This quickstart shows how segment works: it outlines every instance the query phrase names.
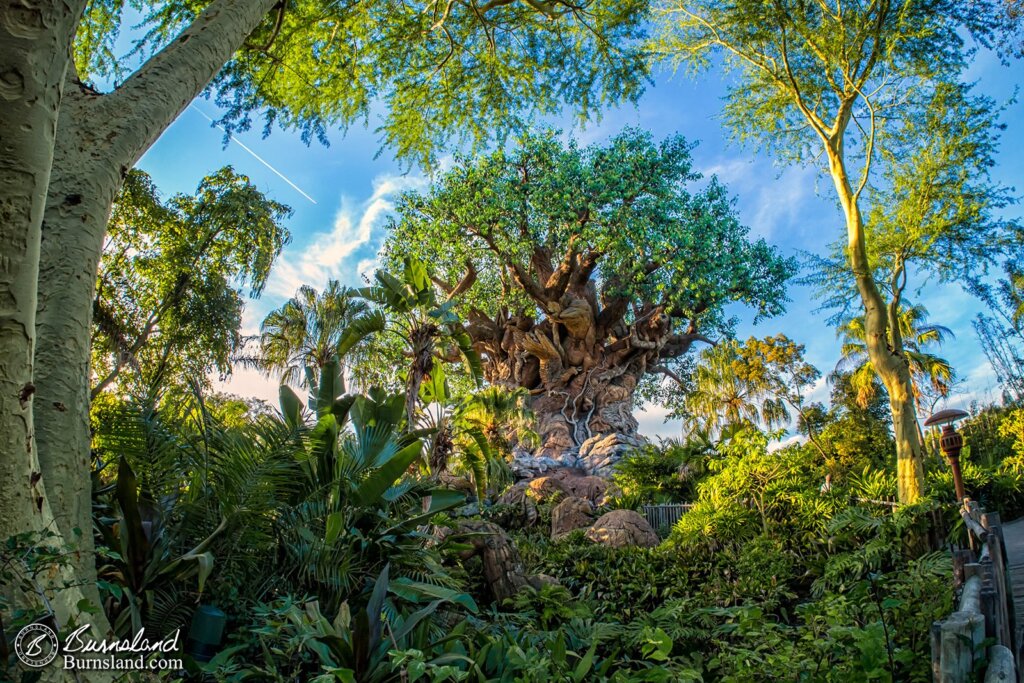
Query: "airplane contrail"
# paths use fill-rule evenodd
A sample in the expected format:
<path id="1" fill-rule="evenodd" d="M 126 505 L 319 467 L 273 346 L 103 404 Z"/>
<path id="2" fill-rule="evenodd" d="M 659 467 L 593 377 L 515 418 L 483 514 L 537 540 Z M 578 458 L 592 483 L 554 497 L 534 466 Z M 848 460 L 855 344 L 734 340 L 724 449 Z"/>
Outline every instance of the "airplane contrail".
<path id="1" fill-rule="evenodd" d="M 230 133 L 193 103 L 190 103 L 190 108 L 192 108 L 218 128 L 223 131 L 228 135 L 229 140 L 237 144 L 244 150 L 283 180 L 297 192 L 314 204 L 318 204 L 315 200 L 284 175 L 242 142 Z"/>

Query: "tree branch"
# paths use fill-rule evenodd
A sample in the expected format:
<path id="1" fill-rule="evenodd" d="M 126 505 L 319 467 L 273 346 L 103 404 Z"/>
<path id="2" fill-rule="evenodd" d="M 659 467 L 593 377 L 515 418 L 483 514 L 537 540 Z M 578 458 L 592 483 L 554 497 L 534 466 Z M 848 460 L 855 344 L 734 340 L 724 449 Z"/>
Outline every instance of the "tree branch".
<path id="1" fill-rule="evenodd" d="M 148 60 L 115 91 L 98 99 L 96 103 L 108 116 L 96 118 L 103 121 L 108 133 L 113 133 L 110 152 L 115 162 L 125 167 L 132 167 L 145 151 L 211 81 L 276 4 L 279 0 L 214 0 L 184 31 L 163 49 Z"/>
<path id="2" fill-rule="evenodd" d="M 687 352 L 695 341 L 700 341 L 715 347 L 716 342 L 698 333 L 694 332 L 692 333 L 678 334 L 672 335 L 666 340 L 659 353 L 658 359 L 667 359 L 679 357 Z"/>

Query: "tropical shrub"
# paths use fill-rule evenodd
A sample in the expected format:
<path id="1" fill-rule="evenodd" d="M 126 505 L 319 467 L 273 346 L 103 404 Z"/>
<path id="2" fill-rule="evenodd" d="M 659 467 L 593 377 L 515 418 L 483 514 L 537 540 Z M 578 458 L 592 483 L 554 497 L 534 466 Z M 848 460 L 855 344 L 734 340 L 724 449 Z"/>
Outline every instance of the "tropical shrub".
<path id="1" fill-rule="evenodd" d="M 223 650 L 203 668 L 221 682 L 253 679 L 282 681 L 303 680 L 327 683 L 333 681 L 378 683 L 409 680 L 409 670 L 434 666 L 438 661 L 425 661 L 422 653 L 439 652 L 456 636 L 445 634 L 439 623 L 432 623 L 429 618 L 437 614 L 439 609 L 457 607 L 476 612 L 476 604 L 465 594 L 428 585 L 391 579 L 386 565 L 367 593 L 352 596 L 354 605 L 344 600 L 330 619 L 324 615 L 317 600 L 309 598 L 299 599 L 287 596 L 253 608 L 251 623 L 236 632 L 233 644 Z M 444 671 L 454 674 L 458 670 L 453 667 Z"/>
<path id="2" fill-rule="evenodd" d="M 621 492 L 619 498 L 632 504 L 619 505 L 623 507 L 633 507 L 642 503 L 679 503 L 692 500 L 695 494 L 696 482 L 707 472 L 707 462 L 714 452 L 710 442 L 697 436 L 684 441 L 663 440 L 656 444 L 648 443 L 632 451 L 617 464 L 612 478 L 613 482 Z"/>
<path id="3" fill-rule="evenodd" d="M 698 484 L 696 504 L 678 521 L 672 535 L 673 542 L 688 548 L 703 544 L 713 548 L 744 543 L 762 534 L 786 539 L 791 545 L 804 546 L 817 542 L 828 519 L 840 503 L 838 496 L 821 488 L 825 474 L 820 458 L 811 448 L 789 447 L 768 452 L 769 435 L 752 429 L 740 429 L 718 445 L 719 457 L 709 462 L 711 474 Z"/>

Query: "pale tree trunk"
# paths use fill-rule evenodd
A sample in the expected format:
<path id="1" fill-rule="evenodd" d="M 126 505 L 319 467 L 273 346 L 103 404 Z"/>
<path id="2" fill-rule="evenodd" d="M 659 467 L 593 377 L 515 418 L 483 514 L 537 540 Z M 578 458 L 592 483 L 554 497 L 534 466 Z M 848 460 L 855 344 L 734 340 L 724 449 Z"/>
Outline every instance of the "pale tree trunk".
<path id="1" fill-rule="evenodd" d="M 41 225 L 54 156 L 56 132 L 66 73 L 71 63 L 71 43 L 85 3 L 38 3 L 0 2 L 0 139 L 3 151 L 0 163 L 0 436 L 0 542 L 18 534 L 54 533 L 52 538 L 38 539 L 62 552 L 80 552 L 85 549 L 76 537 L 62 534 L 63 501 L 41 468 L 34 415 L 39 402 L 34 371 L 39 360 L 35 357 Z M 15 592 L 14 604 L 33 610 L 52 609 L 59 629 L 80 617 L 78 577 L 62 567 L 33 578 L 35 592 Z M 102 635 L 106 622 L 101 617 L 93 621 L 95 635 Z M 84 535 L 91 548 L 91 524 Z"/>
<path id="2" fill-rule="evenodd" d="M 0 538 L 53 525 L 65 540 L 76 539 L 75 528 L 82 531 L 74 568 L 89 597 L 96 598 L 94 556 L 92 550 L 88 415 L 90 326 L 96 274 L 109 210 L 127 171 L 215 75 L 273 6 L 276 0 L 216 0 L 189 27 L 110 95 L 95 94 L 75 81 L 70 60 L 70 46 L 83 5 L 3 3 L 0 8 L 0 138 L 4 153 L 0 165 L 0 433 L 4 436 L 0 446 Z M 67 81 L 67 98 L 61 103 L 62 86 Z"/>
<path id="3" fill-rule="evenodd" d="M 924 449 L 918 426 L 913 388 L 909 367 L 899 339 L 898 322 L 890 320 L 890 313 L 875 283 L 867 257 L 865 231 L 856 195 L 851 186 L 844 163 L 841 136 L 837 135 L 827 148 L 830 171 L 843 209 L 848 233 L 848 258 L 865 311 L 864 324 L 868 355 L 877 374 L 888 391 L 897 453 L 897 470 L 898 498 L 901 503 L 914 503 L 924 494 Z"/>

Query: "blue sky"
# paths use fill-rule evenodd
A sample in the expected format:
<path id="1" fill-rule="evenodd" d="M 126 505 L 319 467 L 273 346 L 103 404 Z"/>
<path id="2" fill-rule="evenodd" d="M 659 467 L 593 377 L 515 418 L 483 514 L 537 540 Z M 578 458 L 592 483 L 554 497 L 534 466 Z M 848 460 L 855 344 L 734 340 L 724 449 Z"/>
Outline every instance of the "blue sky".
<path id="1" fill-rule="evenodd" d="M 294 214 L 287 224 L 294 237 L 277 264 L 262 298 L 247 305 L 246 331 L 254 331 L 265 314 L 288 298 L 303 282 L 321 288 L 329 277 L 351 285 L 360 283 L 362 273 L 372 272 L 387 216 L 397 192 L 425 187 L 428 181 L 416 171 L 408 173 L 386 153 L 377 156 L 379 145 L 371 127 L 332 133 L 330 147 L 304 145 L 297 135 L 275 131 L 265 140 L 256 132 L 244 134 L 224 148 L 222 131 L 212 127 L 209 118 L 218 116 L 212 102 L 197 99 L 165 133 L 138 164 L 152 176 L 165 197 L 177 192 L 192 192 L 203 176 L 229 164 L 249 177 L 268 195 L 293 207 Z M 803 251 L 819 252 L 844 232 L 830 183 L 810 168 L 778 168 L 762 150 L 733 144 L 719 117 L 725 86 L 721 72 L 712 71 L 697 79 L 661 72 L 638 105 L 611 109 L 599 121 L 574 130 L 569 122 L 561 126 L 584 142 L 601 141 L 627 126 L 645 127 L 658 138 L 677 133 L 700 143 L 693 153 L 696 165 L 705 175 L 716 174 L 736 197 L 739 215 L 754 235 L 765 237 L 787 255 Z M 948 403 L 949 407 L 965 407 L 971 400 L 992 401 L 999 396 L 994 378 L 970 325 L 980 305 L 955 285 L 929 285 L 928 291 L 910 297 L 928 307 L 932 321 L 950 327 L 957 336 L 941 349 L 967 383 Z M 808 359 L 826 374 L 838 360 L 839 349 L 833 329 L 828 327 L 807 287 L 792 284 L 787 314 L 752 325 L 752 312 L 737 307 L 739 337 L 784 333 L 806 347 Z M 1024 105 L 1016 101 L 1007 106 L 1003 121 L 1007 125 L 994 177 L 1006 185 L 1019 186 L 1024 168 Z M 981 91 L 1003 103 L 1013 98 L 1021 64 L 1003 67 L 993 55 L 981 54 L 968 75 Z M 223 388 L 234 393 L 256 396 L 276 402 L 275 384 L 243 369 Z M 677 436 L 678 423 L 663 424 L 664 411 L 652 406 L 638 416 L 643 434 Z M 814 398 L 827 400 L 828 388 L 823 384 L 815 389 Z M 1011 215 L 1020 216 L 1020 207 L 1013 207 Z"/>

